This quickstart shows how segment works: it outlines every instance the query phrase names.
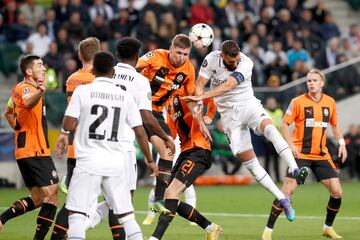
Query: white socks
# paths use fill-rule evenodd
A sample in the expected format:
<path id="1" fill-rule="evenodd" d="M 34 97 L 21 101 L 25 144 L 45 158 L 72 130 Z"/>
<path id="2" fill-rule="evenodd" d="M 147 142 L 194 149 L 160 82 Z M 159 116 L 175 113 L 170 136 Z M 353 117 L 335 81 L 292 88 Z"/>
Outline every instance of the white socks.
<path id="1" fill-rule="evenodd" d="M 298 167 L 292 153 L 290 148 L 286 141 L 284 139 L 273 124 L 270 124 L 265 127 L 264 132 L 264 136 L 272 143 L 280 157 L 280 158 L 284 159 L 289 168 L 289 172 L 293 172 L 294 170 L 298 168 Z"/>
<path id="2" fill-rule="evenodd" d="M 256 180 L 258 182 L 269 191 L 279 200 L 285 198 L 285 196 L 276 185 L 268 174 L 264 169 L 259 163 L 256 157 L 252 159 L 244 162 L 243 162 L 245 166 L 250 172 Z"/>
<path id="3" fill-rule="evenodd" d="M 96 226 L 101 223 L 102 220 L 108 216 L 109 212 L 109 208 L 105 201 L 104 201 L 97 204 L 96 211 L 91 212 L 88 219 L 85 224 L 86 230 L 90 228 L 94 228 Z"/>
<path id="4" fill-rule="evenodd" d="M 184 194 L 185 202 L 195 208 L 196 208 L 196 195 L 195 190 L 193 185 L 190 185 L 184 192 Z"/>
<path id="5" fill-rule="evenodd" d="M 150 208 L 155 201 L 155 192 L 153 187 L 149 193 L 148 198 L 148 209 L 150 209 Z M 153 210 L 148 210 L 147 215 L 148 216 L 155 216 L 155 212 L 151 211 Z"/>
<path id="6" fill-rule="evenodd" d="M 143 236 L 140 228 L 138 224 L 135 219 L 135 215 L 133 213 L 122 218 L 119 218 L 119 222 L 122 226 L 123 225 L 127 238 L 127 240 L 143 240 Z"/>
<path id="7" fill-rule="evenodd" d="M 74 213 L 69 215 L 69 228 L 67 233 L 68 235 L 68 239 L 71 240 L 84 240 L 86 235 L 85 232 L 86 232 L 85 227 L 85 223 L 87 218 L 85 215 L 78 213 Z"/>

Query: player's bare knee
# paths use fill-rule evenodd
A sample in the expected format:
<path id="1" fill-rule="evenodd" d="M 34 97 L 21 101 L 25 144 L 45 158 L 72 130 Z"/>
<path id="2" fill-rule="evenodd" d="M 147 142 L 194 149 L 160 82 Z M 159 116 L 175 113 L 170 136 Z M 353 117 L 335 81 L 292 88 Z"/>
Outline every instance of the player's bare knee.
<path id="1" fill-rule="evenodd" d="M 254 157 L 255 159 L 255 153 L 253 149 L 249 149 L 239 153 L 237 153 L 237 156 L 240 161 L 245 162 L 253 159 Z"/>
<path id="2" fill-rule="evenodd" d="M 272 120 L 270 118 L 266 118 L 262 120 L 259 126 L 259 129 L 262 134 L 264 134 L 264 131 L 267 125 L 268 126 L 269 124 L 273 124 Z"/>
<path id="3" fill-rule="evenodd" d="M 165 195 L 164 195 L 166 199 L 179 199 L 180 197 L 181 192 L 180 189 L 176 189 L 176 188 L 170 186 L 170 187 L 167 188 L 165 192 Z"/>
<path id="4" fill-rule="evenodd" d="M 41 188 L 41 190 L 43 197 L 43 202 L 52 204 L 56 206 L 57 206 L 58 202 L 58 189 L 57 184 L 54 184 L 49 186 Z"/>
<path id="5" fill-rule="evenodd" d="M 337 199 L 342 198 L 342 196 L 343 194 L 341 189 L 335 189 L 337 190 L 332 190 L 330 193 L 330 194 L 332 197 Z"/>

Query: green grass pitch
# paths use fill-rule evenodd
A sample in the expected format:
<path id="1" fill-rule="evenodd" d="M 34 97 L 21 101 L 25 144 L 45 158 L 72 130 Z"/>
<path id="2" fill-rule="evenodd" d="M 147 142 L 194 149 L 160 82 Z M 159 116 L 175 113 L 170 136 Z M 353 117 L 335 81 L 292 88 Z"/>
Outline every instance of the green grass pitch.
<path id="1" fill-rule="evenodd" d="M 196 187 L 198 204 L 197 208 L 204 213 L 211 220 L 223 226 L 224 232 L 220 239 L 235 240 L 246 240 L 261 239 L 261 235 L 264 228 L 273 198 L 269 193 L 257 184 L 249 186 L 230 186 Z M 325 216 L 325 210 L 328 199 L 328 192 L 319 182 L 299 187 L 293 198 L 293 204 L 297 214 L 297 219 L 293 222 L 288 222 L 283 216 L 278 220 L 273 235 L 273 240 L 310 240 L 323 239 L 321 232 Z M 344 195 L 341 209 L 335 221 L 334 228 L 346 240 L 360 240 L 360 183 L 342 183 Z M 6 223 L 4 230 L 0 235 L 0 240 L 32 239 L 35 228 L 35 221 L 38 211 L 34 211 L 14 219 Z M 170 240 L 182 240 L 186 239 L 193 240 L 204 239 L 204 231 L 196 226 L 190 226 L 188 222 L 177 216 L 171 224 L 163 239 Z M 137 212 L 137 220 L 140 224 L 144 218 L 147 207 L 147 196 L 149 189 L 141 187 L 136 191 L 134 201 Z M 0 189 L 0 207 L 2 212 L 16 199 L 26 196 L 27 190 Z M 87 239 L 112 239 L 106 221 L 94 229 L 87 231 Z M 150 226 L 141 226 L 145 237 L 149 237 L 155 227 L 155 223 Z M 65 196 L 60 193 L 62 205 Z M 49 240 L 50 232 L 47 237 Z"/>

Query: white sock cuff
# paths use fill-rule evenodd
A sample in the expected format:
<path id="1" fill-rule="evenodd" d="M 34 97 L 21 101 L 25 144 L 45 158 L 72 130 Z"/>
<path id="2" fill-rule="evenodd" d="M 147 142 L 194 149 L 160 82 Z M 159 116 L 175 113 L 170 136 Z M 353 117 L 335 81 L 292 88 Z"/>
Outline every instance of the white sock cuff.
<path id="1" fill-rule="evenodd" d="M 133 213 L 131 214 L 130 214 L 124 217 L 120 218 L 119 219 L 119 223 L 122 224 L 126 223 L 127 222 L 135 219 L 135 214 Z"/>
<path id="2" fill-rule="evenodd" d="M 74 213 L 69 215 L 69 229 L 67 235 L 68 233 L 68 239 L 85 239 L 85 223 L 87 219 L 87 217 L 83 214 L 78 213 Z"/>

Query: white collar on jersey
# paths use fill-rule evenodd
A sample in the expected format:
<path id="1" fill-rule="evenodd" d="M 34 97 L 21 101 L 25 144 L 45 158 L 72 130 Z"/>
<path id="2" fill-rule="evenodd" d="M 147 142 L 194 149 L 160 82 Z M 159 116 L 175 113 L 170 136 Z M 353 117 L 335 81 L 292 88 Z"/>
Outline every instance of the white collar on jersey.
<path id="1" fill-rule="evenodd" d="M 136 71 L 136 69 L 132 66 L 128 64 L 119 62 L 120 63 L 117 63 L 116 67 L 125 68 L 130 69 Z"/>
<path id="2" fill-rule="evenodd" d="M 94 80 L 94 82 L 105 82 L 110 83 L 115 85 L 115 83 L 112 78 L 102 77 L 96 77 Z"/>

